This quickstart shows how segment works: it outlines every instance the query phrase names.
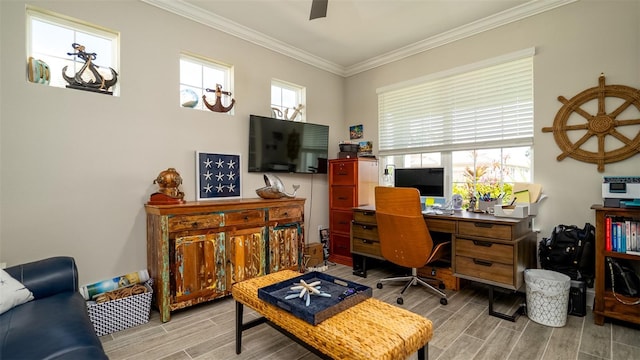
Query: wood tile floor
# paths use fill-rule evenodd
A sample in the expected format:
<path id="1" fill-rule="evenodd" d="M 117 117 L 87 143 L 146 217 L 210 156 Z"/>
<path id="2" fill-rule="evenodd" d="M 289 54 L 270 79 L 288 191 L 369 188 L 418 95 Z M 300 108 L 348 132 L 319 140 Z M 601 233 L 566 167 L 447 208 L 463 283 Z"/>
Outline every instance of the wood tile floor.
<path id="1" fill-rule="evenodd" d="M 446 306 L 439 305 L 439 298 L 422 288 L 414 287 L 405 292 L 403 307 L 429 318 L 434 324 L 434 336 L 429 346 L 429 359 L 563 359 L 591 360 L 596 359 L 624 360 L 640 359 L 640 327 L 606 321 L 604 326 L 594 325 L 591 312 L 584 317 L 568 316 L 566 325 L 560 329 L 537 324 L 523 315 L 514 323 L 488 315 L 487 291 L 485 287 L 471 284 L 456 292 L 448 290 L 449 302 Z M 240 355 L 235 355 L 235 311 L 234 302 L 230 297 L 172 313 L 171 320 L 161 324 L 158 312 L 153 309 L 149 323 L 100 337 L 110 360 L 127 359 L 255 359 L 312 360 L 318 358 L 285 336 L 265 324 L 244 332 L 243 350 Z M 336 265 L 330 267 L 327 273 L 372 287 L 374 297 L 395 305 L 395 299 L 401 287 L 386 283 L 383 289 L 376 289 L 377 279 L 391 275 L 390 270 L 380 269 L 369 270 L 367 279 L 352 275 L 350 267 Z M 495 309 L 507 313 L 522 300 L 512 294 L 503 294 L 496 300 Z M 245 319 L 257 315 L 245 307 Z M 410 359 L 418 358 L 415 354 Z"/>

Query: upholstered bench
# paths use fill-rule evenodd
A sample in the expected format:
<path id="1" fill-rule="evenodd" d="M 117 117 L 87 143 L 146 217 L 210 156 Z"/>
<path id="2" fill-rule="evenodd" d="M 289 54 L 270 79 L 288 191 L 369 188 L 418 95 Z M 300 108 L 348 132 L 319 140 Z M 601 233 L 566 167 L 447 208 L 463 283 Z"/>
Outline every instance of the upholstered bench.
<path id="1" fill-rule="evenodd" d="M 233 284 L 232 294 L 236 304 L 236 353 L 241 354 L 242 331 L 263 323 L 267 323 L 301 344 L 322 358 L 329 359 L 371 360 L 376 359 L 405 359 L 417 351 L 419 359 L 426 359 L 428 355 L 428 343 L 433 334 L 431 321 L 419 315 L 375 299 L 370 298 L 347 309 L 323 321 L 315 326 L 285 311 L 258 298 L 258 289 L 273 284 L 301 275 L 294 271 L 286 270 Z M 249 306 L 263 317 L 244 323 L 243 318 L 243 305 Z"/>

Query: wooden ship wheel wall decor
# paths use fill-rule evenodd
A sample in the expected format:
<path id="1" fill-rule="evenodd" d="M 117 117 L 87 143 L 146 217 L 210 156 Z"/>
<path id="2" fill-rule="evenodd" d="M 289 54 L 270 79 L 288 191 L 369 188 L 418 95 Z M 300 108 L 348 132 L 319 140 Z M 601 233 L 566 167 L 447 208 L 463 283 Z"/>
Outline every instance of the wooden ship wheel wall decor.
<path id="1" fill-rule="evenodd" d="M 563 105 L 557 113 L 552 127 L 543 127 L 541 132 L 553 132 L 554 138 L 562 152 L 557 158 L 558 162 L 568 157 L 581 161 L 596 164 L 599 172 L 604 172 L 605 164 L 624 160 L 640 152 L 640 90 L 622 85 L 605 85 L 605 76 L 601 73 L 598 86 L 584 90 L 569 100 L 560 95 L 558 99 Z M 597 140 L 597 151 L 591 151 L 583 149 L 591 138 Z M 593 101 L 597 101 L 597 109 L 590 113 L 587 108 Z M 613 105 L 613 111 L 607 113 L 607 105 Z M 578 139 L 573 142 L 571 137 Z"/>

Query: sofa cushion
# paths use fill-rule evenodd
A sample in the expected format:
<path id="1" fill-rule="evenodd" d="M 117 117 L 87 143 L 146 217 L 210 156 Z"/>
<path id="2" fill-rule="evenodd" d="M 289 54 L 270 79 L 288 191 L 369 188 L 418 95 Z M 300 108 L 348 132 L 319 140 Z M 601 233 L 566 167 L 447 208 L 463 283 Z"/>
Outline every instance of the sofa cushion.
<path id="1" fill-rule="evenodd" d="M 4 356 L 26 359 L 106 359 L 101 343 L 96 335 L 87 313 L 85 301 L 78 292 L 61 292 L 61 293 L 24 304 L 0 316 L 0 347 L 0 359 Z"/>
<path id="2" fill-rule="evenodd" d="M 32 292 L 23 285 L 22 283 L 15 279 L 2 269 L 0 269 L 0 314 L 1 314 L 17 306 L 34 299 Z"/>

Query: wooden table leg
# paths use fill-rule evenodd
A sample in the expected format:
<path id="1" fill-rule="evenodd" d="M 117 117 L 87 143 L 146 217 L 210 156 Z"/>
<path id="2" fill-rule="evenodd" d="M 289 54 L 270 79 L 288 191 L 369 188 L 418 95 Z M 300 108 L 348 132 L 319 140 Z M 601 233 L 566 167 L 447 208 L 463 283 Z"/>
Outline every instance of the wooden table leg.
<path id="1" fill-rule="evenodd" d="M 417 354 L 418 360 L 428 360 L 428 342 L 425 346 L 419 349 Z"/>
<path id="2" fill-rule="evenodd" d="M 236 302 L 236 354 L 240 354 L 241 352 L 241 346 L 243 326 L 243 304 L 237 301 Z"/>

